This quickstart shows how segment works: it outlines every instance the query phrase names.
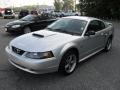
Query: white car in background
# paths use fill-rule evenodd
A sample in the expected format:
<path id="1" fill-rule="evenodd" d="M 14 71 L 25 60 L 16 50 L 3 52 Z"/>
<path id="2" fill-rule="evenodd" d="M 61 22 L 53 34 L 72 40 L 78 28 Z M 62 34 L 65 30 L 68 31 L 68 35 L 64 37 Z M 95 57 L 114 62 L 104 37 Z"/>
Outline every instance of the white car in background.
<path id="1" fill-rule="evenodd" d="M 62 13 L 62 12 L 55 11 L 51 13 L 53 14 L 52 15 L 56 17 L 61 17 Z"/>
<path id="2" fill-rule="evenodd" d="M 80 16 L 80 12 L 77 12 L 69 11 L 67 12 L 63 12 L 61 13 L 65 16 Z"/>
<path id="3" fill-rule="evenodd" d="M 52 15 L 57 17 L 61 17 L 72 16 L 80 16 L 81 15 L 80 12 L 70 11 L 64 12 L 66 11 L 61 11 L 57 12 L 53 12 Z"/>
<path id="4" fill-rule="evenodd" d="M 4 19 L 11 18 L 15 18 L 15 14 L 12 9 L 8 8 L 5 8 L 3 15 Z"/>

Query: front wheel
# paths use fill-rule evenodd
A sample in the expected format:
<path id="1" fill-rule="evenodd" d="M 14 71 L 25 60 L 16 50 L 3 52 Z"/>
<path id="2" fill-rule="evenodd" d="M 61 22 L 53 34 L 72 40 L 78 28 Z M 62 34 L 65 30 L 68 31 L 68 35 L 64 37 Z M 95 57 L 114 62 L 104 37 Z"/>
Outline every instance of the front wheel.
<path id="1" fill-rule="evenodd" d="M 4 19 L 7 19 L 7 17 L 4 17 Z"/>
<path id="2" fill-rule="evenodd" d="M 106 45 L 105 46 L 105 51 L 107 51 L 107 52 L 111 50 L 112 46 L 112 39 L 110 37 L 107 41 Z"/>
<path id="3" fill-rule="evenodd" d="M 66 75 L 68 75 L 74 72 L 76 68 L 77 62 L 77 58 L 78 60 L 76 53 L 73 51 L 68 51 L 63 57 L 60 64 L 59 71 L 63 71 L 61 72 L 64 73 Z"/>

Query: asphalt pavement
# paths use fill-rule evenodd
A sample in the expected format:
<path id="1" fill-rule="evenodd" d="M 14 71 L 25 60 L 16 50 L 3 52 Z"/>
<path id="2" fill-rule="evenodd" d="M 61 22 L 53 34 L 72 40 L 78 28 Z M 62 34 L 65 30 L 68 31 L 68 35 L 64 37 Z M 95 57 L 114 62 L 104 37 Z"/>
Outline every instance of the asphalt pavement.
<path id="1" fill-rule="evenodd" d="M 78 67 L 74 73 L 68 76 L 65 76 L 58 73 L 57 72 L 53 73 L 38 75 L 28 73 L 18 69 L 13 66 L 8 62 L 5 51 L 5 48 L 11 40 L 20 35 L 13 35 L 5 32 L 3 27 L 4 27 L 5 24 L 13 20 L 9 19 L 5 19 L 7 20 L 1 19 L 0 20 L 0 90 L 120 90 L 120 23 L 119 21 L 115 22 L 113 22 L 115 29 L 115 35 L 113 43 L 113 46 L 111 51 L 106 53 L 107 52 L 101 52 L 94 56 L 81 63 L 80 63 Z"/>

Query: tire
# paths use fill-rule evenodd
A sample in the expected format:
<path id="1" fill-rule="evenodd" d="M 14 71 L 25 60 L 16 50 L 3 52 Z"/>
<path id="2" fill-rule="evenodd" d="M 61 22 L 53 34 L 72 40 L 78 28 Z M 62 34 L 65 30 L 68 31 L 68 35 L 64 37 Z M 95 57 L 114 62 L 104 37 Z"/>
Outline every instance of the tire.
<path id="1" fill-rule="evenodd" d="M 25 27 L 23 31 L 24 34 L 30 33 L 31 31 L 32 30 L 28 27 Z"/>
<path id="2" fill-rule="evenodd" d="M 13 16 L 12 19 L 15 19 L 15 16 Z"/>
<path id="3" fill-rule="evenodd" d="M 72 50 L 71 50 L 67 52 L 66 52 L 63 57 L 60 64 L 59 68 L 59 72 L 61 72 L 65 75 L 69 75 L 73 73 L 75 71 L 77 64 L 78 58 L 76 53 Z"/>
<path id="4" fill-rule="evenodd" d="M 4 19 L 7 19 L 7 17 L 4 17 Z"/>
<path id="5" fill-rule="evenodd" d="M 61 14 L 60 17 L 64 17 L 64 14 Z"/>
<path id="6" fill-rule="evenodd" d="M 105 46 L 105 49 L 103 49 L 107 52 L 111 50 L 112 46 L 112 38 L 108 38 L 107 42 Z"/>

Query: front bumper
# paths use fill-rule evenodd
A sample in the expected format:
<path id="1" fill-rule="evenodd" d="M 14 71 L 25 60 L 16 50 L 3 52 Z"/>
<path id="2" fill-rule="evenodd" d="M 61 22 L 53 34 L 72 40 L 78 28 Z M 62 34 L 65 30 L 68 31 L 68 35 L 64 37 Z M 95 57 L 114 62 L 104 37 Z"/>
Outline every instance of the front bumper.
<path id="1" fill-rule="evenodd" d="M 54 58 L 44 59 L 34 59 L 26 58 L 23 54 L 23 56 L 18 55 L 13 52 L 7 47 L 6 46 L 6 51 L 8 55 L 9 61 L 11 64 L 18 68 L 27 72 L 37 74 L 41 74 L 45 73 L 54 72 L 58 70 L 58 66 L 57 61 L 55 57 Z"/>
<path id="2" fill-rule="evenodd" d="M 20 28 L 17 28 L 5 27 L 5 31 L 11 33 L 22 33 L 22 31 L 23 33 L 22 28 L 18 27 Z"/>

